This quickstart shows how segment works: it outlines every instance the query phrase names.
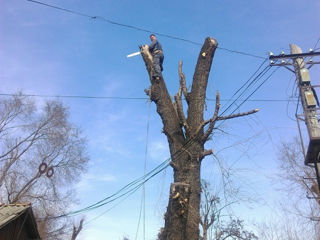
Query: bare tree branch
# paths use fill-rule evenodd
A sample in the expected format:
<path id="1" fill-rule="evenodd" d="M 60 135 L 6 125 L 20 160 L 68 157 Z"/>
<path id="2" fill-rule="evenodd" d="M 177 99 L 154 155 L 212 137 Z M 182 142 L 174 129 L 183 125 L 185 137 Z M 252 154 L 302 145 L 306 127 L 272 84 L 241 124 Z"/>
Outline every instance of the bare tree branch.
<path id="1" fill-rule="evenodd" d="M 222 202 L 216 193 L 212 193 L 210 189 L 210 184 L 204 180 L 202 180 L 202 194 L 203 198 L 201 204 L 201 212 L 202 224 L 201 225 L 203 234 L 201 240 L 208 240 L 208 230 L 211 229 L 214 233 L 216 240 L 228 239 L 247 240 L 255 240 L 259 239 L 252 233 L 244 229 L 243 225 L 243 221 L 236 219 L 231 218 L 227 213 L 228 220 L 220 220 L 221 212 L 231 205 L 236 202 L 232 202 L 226 203 Z"/>
<path id="2" fill-rule="evenodd" d="M 76 239 L 78 235 L 81 231 L 83 227 L 84 218 L 83 220 L 83 217 L 80 221 L 79 225 L 77 228 L 74 224 L 73 228 L 73 232 L 72 235 L 71 240 L 76 240 Z"/>
<path id="3" fill-rule="evenodd" d="M 179 95 L 179 92 L 176 96 L 175 94 L 175 99 L 177 112 L 181 123 L 184 128 L 186 132 L 186 135 L 189 136 L 190 134 L 190 129 L 188 125 L 184 114 L 182 102 L 181 97 L 181 92 Z"/>
<path id="4" fill-rule="evenodd" d="M 214 150 L 212 149 L 208 150 L 204 150 L 201 155 L 201 159 L 209 155 L 212 155 L 214 152 Z"/>
<path id="5" fill-rule="evenodd" d="M 37 174 L 21 187 L 21 188 L 17 193 L 14 198 L 15 199 L 12 199 L 10 203 L 14 203 L 18 202 L 21 197 L 21 196 L 23 193 L 28 191 L 34 184 L 37 179 L 41 176 L 39 172 L 37 172 Z"/>
<path id="6" fill-rule="evenodd" d="M 217 118 L 217 121 L 231 119 L 231 118 L 235 118 L 244 116 L 256 113 L 260 110 L 258 109 L 253 109 L 253 110 L 246 112 L 235 114 L 234 114 L 227 116 L 221 116 Z"/>
<path id="7" fill-rule="evenodd" d="M 213 117 L 209 120 L 207 121 L 203 121 L 200 126 L 199 129 L 203 129 L 204 126 L 208 123 L 210 123 L 208 128 L 204 134 L 203 135 L 201 140 L 203 141 L 201 142 L 206 142 L 211 134 L 214 128 L 215 123 L 218 117 L 218 115 L 220 107 L 220 95 L 218 91 L 216 94 L 216 102 L 215 109 Z"/>
<path id="8" fill-rule="evenodd" d="M 187 103 L 189 104 L 189 99 L 187 98 L 189 98 L 186 86 L 186 82 L 185 75 L 182 70 L 183 62 L 181 61 L 179 61 L 179 68 L 178 66 L 179 78 L 180 82 L 179 93 L 181 90 L 185 98 Z M 181 92 L 180 95 L 181 97 Z"/>
<path id="9" fill-rule="evenodd" d="M 72 228 L 67 228 L 70 224 L 64 218 L 56 219 L 50 219 L 46 217 L 63 214 L 74 200 L 74 194 L 72 194 L 72 184 L 78 180 L 80 175 L 85 169 L 88 159 L 86 151 L 86 141 L 81 135 L 79 130 L 68 121 L 68 113 L 66 108 L 60 103 L 56 101 L 48 101 L 45 105 L 42 111 L 38 111 L 34 105 L 29 104 L 28 99 L 20 96 L 16 96 L 8 100 L 0 100 L 0 135 L 0 201 L 5 203 L 18 202 L 33 202 L 33 211 L 37 215 L 37 219 L 45 219 L 39 223 L 40 233 L 43 239 L 51 240 L 71 238 Z M 44 162 L 50 167 L 54 167 L 54 175 L 50 178 L 46 176 L 45 172 L 42 176 L 38 171 L 39 165 Z"/>
<path id="10" fill-rule="evenodd" d="M 153 78 L 154 69 L 153 68 L 153 58 L 149 51 L 149 49 L 147 45 L 141 47 L 141 54 L 145 63 L 148 72 L 151 85 L 149 93 L 150 99 L 155 102 L 157 107 L 157 111 L 159 114 L 164 124 L 163 131 L 170 139 L 178 138 L 180 143 L 179 146 L 180 147 L 184 144 L 185 138 L 181 128 L 180 127 L 180 123 L 177 111 L 176 110 L 169 94 L 166 86 L 162 76 L 159 79 Z"/>

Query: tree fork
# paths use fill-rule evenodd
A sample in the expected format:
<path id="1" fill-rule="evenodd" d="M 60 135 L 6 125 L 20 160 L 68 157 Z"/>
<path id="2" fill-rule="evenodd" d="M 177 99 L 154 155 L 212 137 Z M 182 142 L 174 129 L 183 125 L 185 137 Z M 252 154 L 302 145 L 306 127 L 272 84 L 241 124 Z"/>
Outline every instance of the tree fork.
<path id="1" fill-rule="evenodd" d="M 222 117 L 218 116 L 219 106 L 220 108 L 219 95 L 217 92 L 216 106 L 213 118 L 208 121 L 204 121 L 203 117 L 208 79 L 215 51 L 218 45 L 217 41 L 213 38 L 207 37 L 201 49 L 194 74 L 191 91 L 187 92 L 185 77 L 182 71 L 182 63 L 180 60 L 178 69 L 180 86 L 178 92 L 175 96 L 175 102 L 172 101 L 167 89 L 162 75 L 157 79 L 153 78 L 154 73 L 153 64 L 153 58 L 150 53 L 147 45 L 140 47 L 141 54 L 146 66 L 149 76 L 151 85 L 149 90 L 145 90 L 157 107 L 157 111 L 161 118 L 163 123 L 163 131 L 166 135 L 168 140 L 171 157 L 170 165 L 173 167 L 174 179 L 174 183 L 171 184 L 168 207 L 165 216 L 165 226 L 157 237 L 161 240 L 198 240 L 200 235 L 199 229 L 200 219 L 200 199 L 201 189 L 200 176 L 201 162 L 204 157 L 213 153 L 213 150 L 205 150 L 204 145 L 213 130 L 216 121 L 237 117 L 252 113 L 250 112 Z M 188 105 L 186 118 L 181 97 L 183 93 Z M 204 134 L 204 126 L 209 123 L 209 127 Z"/>
<path id="2" fill-rule="evenodd" d="M 148 94 L 155 103 L 159 114 L 164 125 L 163 129 L 168 139 L 174 174 L 174 182 L 171 186 L 168 208 L 165 217 L 165 228 L 159 236 L 160 239 L 181 240 L 199 240 L 199 226 L 200 218 L 199 213 L 201 188 L 200 181 L 200 174 L 201 160 L 205 156 L 204 143 L 200 141 L 194 136 L 198 128 L 203 121 L 203 108 L 205 101 L 205 93 L 212 61 L 217 44 L 216 40 L 212 38 L 206 38 L 200 53 L 193 79 L 193 83 L 191 92 L 187 93 L 185 80 L 185 76 L 182 72 L 182 61 L 179 65 L 179 71 L 180 87 L 174 104 L 169 94 L 162 76 L 157 80 L 152 77 L 154 72 L 152 61 L 153 59 L 148 50 L 148 46 L 141 47 L 141 53 L 150 77 L 151 86 Z M 184 112 L 182 108 L 181 99 L 182 92 L 187 99 L 189 105 L 188 112 L 188 118 L 184 118 Z M 185 136 L 183 131 L 183 127 L 189 133 Z M 183 209 L 180 208 L 183 203 Z M 203 131 L 199 134 L 203 134 Z"/>

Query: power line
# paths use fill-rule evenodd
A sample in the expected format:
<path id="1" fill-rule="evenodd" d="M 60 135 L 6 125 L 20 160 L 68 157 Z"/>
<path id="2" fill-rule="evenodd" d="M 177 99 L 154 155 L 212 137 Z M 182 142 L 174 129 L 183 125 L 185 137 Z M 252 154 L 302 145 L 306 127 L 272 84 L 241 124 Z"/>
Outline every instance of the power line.
<path id="1" fill-rule="evenodd" d="M 256 81 L 261 74 L 265 71 L 267 67 L 265 67 L 252 81 L 252 79 L 258 72 L 265 63 L 268 60 L 264 60 L 259 66 L 257 70 L 253 73 L 245 83 L 233 94 L 231 98 L 233 102 L 219 115 L 221 115 L 227 111 L 235 102 L 239 100 L 239 99 L 250 86 L 251 85 Z M 240 94 L 236 99 L 232 99 L 246 86 L 247 86 Z M 251 83 L 250 81 L 251 79 Z"/>
<path id="2" fill-rule="evenodd" d="M 19 94 L 5 93 L 0 93 L 0 96 L 13 96 L 32 97 L 51 98 L 70 98 L 89 99 L 108 99 L 127 100 L 146 100 L 149 98 L 145 97 L 127 97 L 109 96 L 94 96 L 76 95 L 52 95 L 34 94 L 23 94 L 17 93 Z"/>
<path id="3" fill-rule="evenodd" d="M 239 104 L 235 110 L 230 114 L 232 114 L 238 109 L 247 101 L 248 101 L 250 97 L 262 87 L 262 85 L 264 85 L 278 69 L 279 67 L 277 68 L 264 80 L 262 82 L 247 98 L 240 103 L 242 104 Z"/>
<path id="4" fill-rule="evenodd" d="M 228 105 L 228 106 L 220 115 L 219 113 L 220 117 L 222 115 L 235 104 L 236 101 L 239 101 L 239 99 L 245 92 L 249 87 L 257 82 L 270 70 L 271 66 L 267 66 L 253 79 L 252 79 L 263 65 L 266 61 L 266 59 L 258 68 L 242 86 L 232 95 L 232 97 L 236 96 L 238 92 L 245 87 L 245 88 L 236 99 L 234 99 L 232 103 Z M 260 84 L 248 97 L 243 100 L 241 100 L 241 103 L 228 115 L 231 115 L 242 106 L 245 102 L 250 101 L 249 99 L 254 93 L 260 89 L 263 84 L 270 78 L 279 67 L 278 67 L 264 80 Z M 224 120 L 216 127 L 218 128 L 226 121 Z M 286 100 L 289 101 L 289 100 L 290 99 Z"/>
<path id="5" fill-rule="evenodd" d="M 265 60 L 260 64 L 258 68 L 250 77 L 237 91 L 233 94 L 231 98 L 232 98 L 240 91 L 241 91 L 242 88 L 245 87 L 245 86 L 255 75 L 265 63 L 267 60 L 267 59 Z"/>
<path id="6" fill-rule="evenodd" d="M 143 239 L 145 240 L 145 184 L 143 184 L 142 190 L 142 194 L 140 208 L 138 222 L 136 233 L 135 240 L 137 240 L 140 224 L 142 212 L 143 210 Z M 150 117 L 151 99 L 149 99 L 148 104 L 148 114 L 146 136 L 146 144 L 144 160 L 144 176 L 146 173 L 146 169 L 148 150 L 148 143 L 149 135 Z"/>
<path id="7" fill-rule="evenodd" d="M 48 217 L 51 219 L 57 219 L 57 218 L 73 216 L 78 215 L 85 212 L 96 209 L 110 203 L 115 201 L 120 198 L 129 194 L 131 195 L 132 194 L 137 191 L 140 187 L 142 187 L 144 183 L 148 181 L 152 178 L 158 174 L 163 170 L 169 166 L 169 164 L 170 158 L 169 158 L 150 171 L 146 174 L 139 178 L 127 184 L 119 190 L 113 194 L 99 201 L 84 208 L 64 214 L 57 216 Z M 46 220 L 41 218 L 37 220 Z"/>
<path id="8" fill-rule="evenodd" d="M 15 96 L 30 97 L 51 98 L 64 98 L 85 99 L 99 99 L 124 100 L 147 100 L 150 98 L 146 97 L 128 97 L 108 96 L 95 96 L 75 95 L 52 95 L 32 94 L 22 94 L 4 93 L 0 93 L 0 96 L 6 96 L 10 97 Z M 292 101 L 296 101 L 298 100 L 290 99 L 250 99 L 247 101 L 258 102 L 283 102 Z M 220 101 L 225 102 L 237 100 L 235 101 L 243 101 L 243 99 L 235 99 L 232 98 L 228 99 L 220 99 Z M 206 98 L 207 101 L 215 101 L 215 99 L 211 98 Z"/>
<path id="9" fill-rule="evenodd" d="M 146 173 L 144 175 L 142 183 L 134 181 L 134 184 L 139 183 L 136 187 L 133 184 L 133 182 L 129 184 L 130 188 L 125 192 L 117 196 L 115 195 L 120 192 L 119 190 L 116 194 L 110 195 L 116 197 L 112 199 L 108 197 L 90 206 L 80 210 L 64 215 L 64 216 L 80 214 L 81 213 L 98 208 L 116 200 L 123 196 L 134 193 L 136 191 L 142 186 L 144 186 L 144 183 L 156 175 L 164 169 L 170 165 L 167 164 L 161 168 L 150 176 L 151 177 L 146 178 Z M 36 1 L 32 0 L 26 0 L 28 1 L 40 4 L 60 10 L 79 15 L 84 17 L 88 17 L 92 19 L 99 19 L 107 22 L 111 24 L 118 25 L 124 27 L 131 28 L 137 30 L 151 33 L 151 31 L 133 26 L 119 23 L 100 17 L 96 16 L 92 16 L 78 12 L 54 6 Z M 146 98 L 134 98 L 112 97 L 100 97 L 78 96 L 54 96 L 57 97 L 65 97 L 69 98 L 73 97 L 80 98 L 93 98 L 116 99 L 129 99 L 134 100 L 141 99 L 148 99 Z M 152 32 L 158 35 L 174 39 L 191 43 L 198 45 L 202 45 L 201 44 L 189 40 L 168 35 L 155 32 Z M 225 48 L 218 47 L 219 49 L 239 54 L 265 59 L 265 58 L 255 55 L 248 53 L 232 50 Z M 264 83 L 268 78 L 264 82 L 259 85 L 257 89 L 246 99 L 238 106 L 238 108 L 246 101 L 248 101 L 248 98 L 258 90 Z M 189 140 L 183 147 L 193 141 L 194 139 Z M 273 73 L 268 77 L 270 78 Z M 250 86 L 249 85 L 244 91 Z M 132 189 L 131 186 L 134 186 Z M 175 152 L 178 153 L 179 151 Z"/>
<path id="10" fill-rule="evenodd" d="M 28 1 L 58 10 L 66 12 L 70 14 L 76 15 L 88 18 L 95 20 L 99 20 L 110 24 L 131 29 L 138 31 L 139 31 L 156 34 L 156 35 L 172 39 L 189 43 L 194 45 L 201 46 L 202 46 L 202 44 L 191 40 L 175 36 L 153 31 L 143 28 L 132 25 L 126 24 L 121 23 L 107 19 L 101 16 L 94 16 L 90 15 L 80 12 L 60 7 L 42 2 L 34 0 L 26 0 Z M 218 47 L 220 46 L 216 47 L 221 50 L 227 51 L 229 52 L 243 55 L 261 59 L 266 59 L 266 57 L 264 57 L 249 53 L 241 51 L 229 49 L 224 47 Z"/>
<path id="11" fill-rule="evenodd" d="M 151 171 L 140 178 L 126 185 L 115 193 L 93 204 L 82 209 L 58 216 L 54 217 L 50 217 L 54 219 L 56 218 L 72 216 L 76 215 L 92 210 L 99 208 L 105 205 L 115 201 L 121 197 L 130 195 L 137 191 L 141 187 L 149 180 L 158 174 L 169 166 L 170 157 L 161 164 Z M 192 142 L 196 140 L 196 137 L 192 137 L 178 150 L 172 154 L 172 158 L 178 158 L 185 150 L 185 148 L 189 147 Z M 255 93 L 272 75 L 276 70 L 274 70 L 247 98 L 232 112 L 234 112 Z M 252 83 L 254 81 L 259 77 L 259 80 L 263 76 L 262 72 L 266 73 L 265 68 L 256 78 L 252 80 L 252 81 L 244 90 L 241 94 L 243 94 L 248 88 Z M 248 82 L 248 80 L 244 85 L 239 88 L 242 89 Z M 8 93 L 4 95 L 9 95 Z M 259 69 L 262 66 L 260 65 Z M 238 90 L 236 93 L 240 91 Z M 126 191 L 123 193 L 121 192 Z"/>
<path id="12" fill-rule="evenodd" d="M 243 104 L 249 100 L 249 98 L 263 86 L 279 68 L 278 66 L 277 68 L 272 71 L 270 75 L 263 80 L 250 95 L 237 106 L 230 114 L 231 115 L 240 108 Z M 222 126 L 221 125 L 226 121 L 224 120 L 219 124 L 218 128 Z"/>
<path id="13" fill-rule="evenodd" d="M 171 157 L 152 170 L 138 179 L 129 183 L 123 187 L 115 193 L 95 203 L 79 210 L 53 217 L 50 219 L 55 219 L 57 218 L 73 216 L 89 211 L 99 208 L 105 205 L 115 201 L 125 196 L 131 195 L 144 185 L 144 183 L 148 181 L 168 167 L 171 160 Z M 178 150 L 172 154 L 172 158 L 179 158 L 182 153 L 192 144 L 192 142 L 196 140 L 196 137 L 192 137 Z M 273 74 L 278 68 L 277 68 L 246 98 L 233 112 L 235 111 L 255 93 Z"/>
<path id="14" fill-rule="evenodd" d="M 229 110 L 234 104 L 236 102 L 242 97 L 249 88 L 251 86 L 261 79 L 269 70 L 271 68 L 270 66 L 266 66 L 255 78 L 250 81 L 249 80 L 254 76 L 257 71 L 250 77 L 248 81 L 246 81 L 240 89 L 241 89 L 245 86 L 247 87 L 243 90 L 242 91 L 236 99 L 234 99 L 232 103 L 228 105 L 228 106 L 221 114 L 220 112 L 220 116 Z M 248 99 L 245 99 L 245 101 L 248 101 Z M 259 69 L 261 67 L 260 65 Z M 239 91 L 240 90 L 236 91 L 239 92 Z M 244 101 L 243 99 L 242 101 Z"/>
<path id="15" fill-rule="evenodd" d="M 63 217 L 68 217 L 73 216 L 92 210 L 99 208 L 105 205 L 115 201 L 124 196 L 127 196 L 132 194 L 138 190 L 145 183 L 168 167 L 171 160 L 171 158 L 169 158 L 163 162 L 155 168 L 143 176 L 136 180 L 129 183 L 123 187 L 115 193 L 93 204 L 79 210 L 73 211 L 69 213 L 60 215 L 58 216 L 50 217 L 50 219 L 55 219 Z M 186 148 L 190 146 L 192 142 L 196 140 L 196 136 L 195 136 L 191 138 L 183 145 L 183 146 L 174 153 L 173 153 L 171 157 L 174 158 L 179 158 L 182 153 L 186 150 Z M 119 194 L 125 190 L 126 190 L 123 194 Z M 39 218 L 38 220 L 45 220 L 40 218 Z"/>
<path id="16" fill-rule="evenodd" d="M 51 218 L 57 218 L 77 215 L 85 212 L 99 208 L 116 200 L 124 196 L 128 197 L 130 195 L 137 191 L 140 187 L 142 187 L 145 183 L 168 167 L 170 162 L 171 158 L 169 158 L 148 173 L 136 180 L 126 185 L 118 191 L 115 193 L 99 201 L 98 202 L 87 207 L 70 213 L 68 214 L 64 214 L 59 216 L 53 217 Z M 279 67 L 278 67 L 249 95 L 231 114 L 234 112 L 251 97 L 267 80 L 271 78 L 271 77 Z M 190 145 L 194 140 L 195 142 L 195 137 L 189 139 L 182 147 L 173 154 L 172 153 L 172 157 L 180 157 L 180 156 L 185 148 L 190 146 Z M 115 196 L 120 193 L 125 189 L 129 189 L 127 191 L 118 196 Z M 116 197 L 114 198 L 112 200 L 112 197 Z M 220 126 L 224 121 L 219 125 Z M 104 213 L 107 212 L 106 210 Z M 147 178 L 145 177 L 148 176 Z M 100 216 L 103 214 L 99 215 Z"/>
<path id="17" fill-rule="evenodd" d="M 313 48 L 313 50 L 316 50 L 316 48 L 320 40 L 320 37 L 319 37 L 316 43 Z"/>
<path id="18" fill-rule="evenodd" d="M 235 50 L 228 49 L 223 47 L 218 47 L 220 46 L 216 47 L 219 49 L 233 53 L 244 55 L 249 56 L 256 58 L 263 59 L 269 59 L 265 57 L 264 57 L 249 53 Z"/>
<path id="19" fill-rule="evenodd" d="M 87 211 L 93 210 L 115 201 L 121 197 L 130 195 L 138 190 L 146 182 L 158 174 L 169 166 L 169 162 L 171 158 L 169 158 L 151 171 L 140 178 L 134 181 L 133 181 L 126 185 L 115 193 L 97 202 L 82 209 L 65 214 L 63 214 L 59 216 L 51 217 L 52 219 L 71 216 L 77 215 L 83 213 Z M 174 153 L 172 154 L 172 158 L 177 158 L 185 151 L 185 148 L 189 147 L 192 142 L 196 139 L 196 137 L 192 137 L 178 150 Z M 250 96 L 261 87 L 264 82 L 269 78 L 270 78 L 272 74 L 262 83 L 259 86 L 242 104 L 246 101 L 247 101 Z M 11 95 L 13 94 L 4 94 L 6 96 Z M 242 85 L 240 89 L 244 88 L 243 87 Z M 126 191 L 123 193 L 121 192 Z"/>

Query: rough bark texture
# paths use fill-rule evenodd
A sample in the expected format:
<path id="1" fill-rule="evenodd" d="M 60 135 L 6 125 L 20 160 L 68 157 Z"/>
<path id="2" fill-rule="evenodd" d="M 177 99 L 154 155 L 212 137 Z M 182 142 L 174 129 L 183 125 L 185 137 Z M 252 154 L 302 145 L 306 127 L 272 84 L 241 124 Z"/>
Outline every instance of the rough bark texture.
<path id="1" fill-rule="evenodd" d="M 153 77 L 154 71 L 152 61 L 152 56 L 149 52 L 147 45 L 141 47 L 141 53 L 149 75 L 151 84 L 150 89 L 145 91 L 156 105 L 157 111 L 161 118 L 163 123 L 163 131 L 166 135 L 168 140 L 171 157 L 171 163 L 174 173 L 174 183 L 171 184 L 169 201 L 165 218 L 165 226 L 159 234 L 159 240 L 199 240 L 199 233 L 200 213 L 199 215 L 201 186 L 200 181 L 200 176 L 201 160 L 206 156 L 213 153 L 213 150 L 205 150 L 204 145 L 214 129 L 214 125 L 216 121 L 223 120 L 218 118 L 219 105 L 219 93 L 217 93 L 217 98 L 214 116 L 209 120 L 204 121 L 203 117 L 208 79 L 214 54 L 218 44 L 214 38 L 206 38 L 199 55 L 193 78 L 191 92 L 187 92 L 185 76 L 182 71 L 182 62 L 179 63 L 180 88 L 175 97 L 174 103 L 169 94 L 162 75 L 159 80 Z M 188 105 L 187 116 L 186 118 L 182 102 L 182 93 Z M 209 124 L 208 128 L 204 133 L 204 127 Z"/>

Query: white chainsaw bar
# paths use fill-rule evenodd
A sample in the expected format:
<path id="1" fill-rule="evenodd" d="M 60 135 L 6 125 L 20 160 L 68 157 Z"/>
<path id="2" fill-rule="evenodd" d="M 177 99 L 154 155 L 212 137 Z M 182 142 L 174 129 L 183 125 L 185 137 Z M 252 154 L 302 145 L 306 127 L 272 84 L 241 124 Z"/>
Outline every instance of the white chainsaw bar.
<path id="1" fill-rule="evenodd" d="M 139 52 L 137 52 L 127 55 L 127 59 L 128 58 L 139 55 L 140 54 L 141 54 L 140 50 Z"/>

